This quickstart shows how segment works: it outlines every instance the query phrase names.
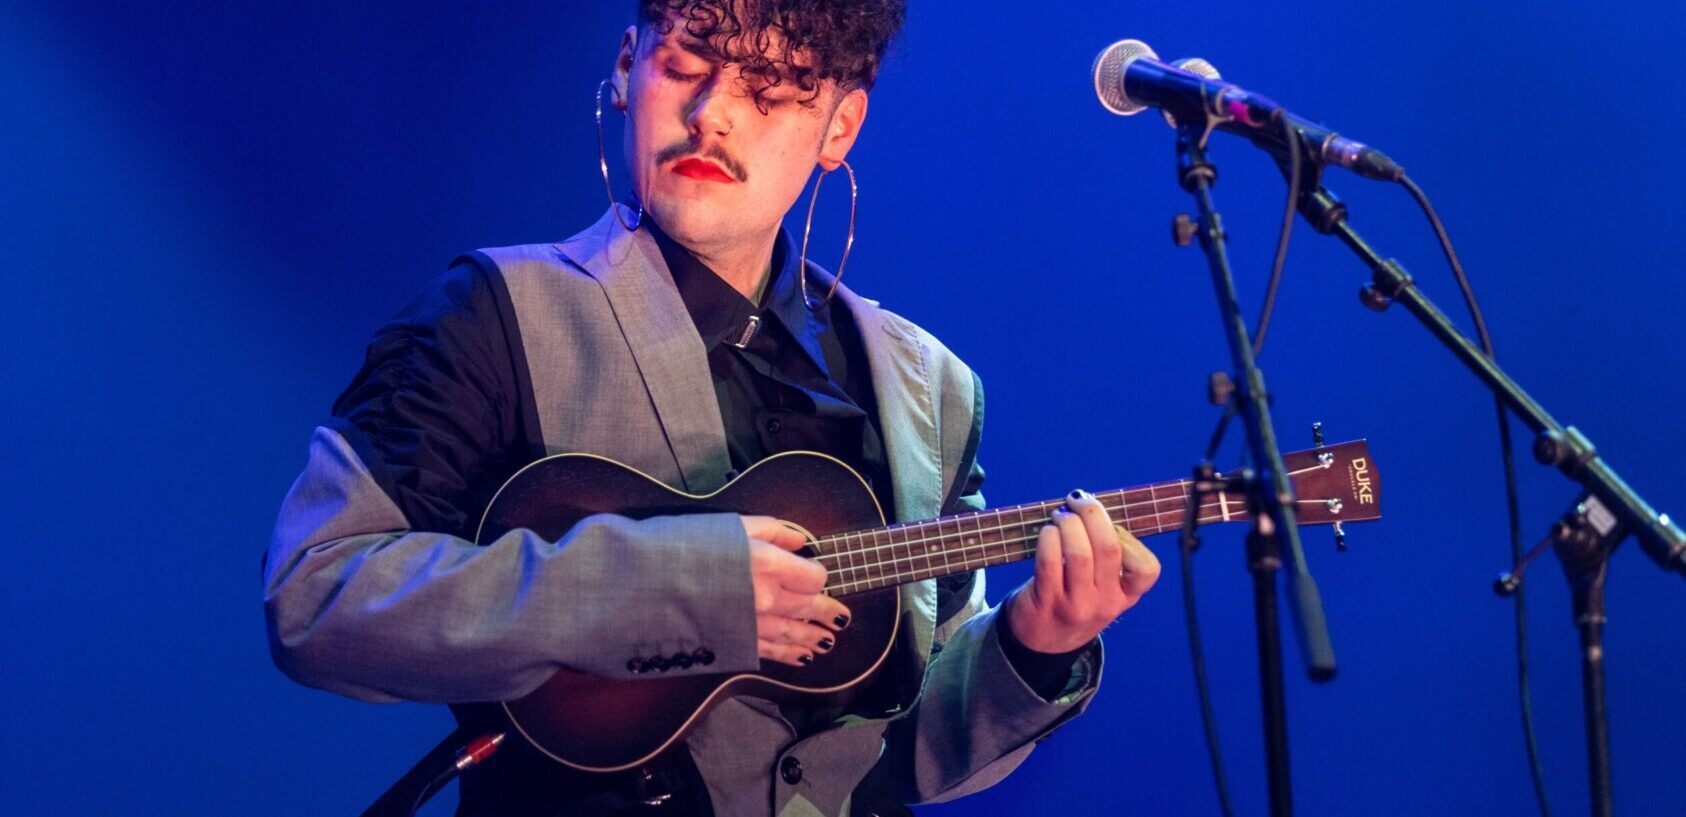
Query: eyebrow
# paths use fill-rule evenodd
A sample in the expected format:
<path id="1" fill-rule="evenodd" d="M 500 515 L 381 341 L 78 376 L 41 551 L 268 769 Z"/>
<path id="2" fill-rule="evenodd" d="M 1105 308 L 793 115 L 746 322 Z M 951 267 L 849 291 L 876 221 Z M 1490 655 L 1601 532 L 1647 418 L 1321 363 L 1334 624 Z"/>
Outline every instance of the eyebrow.
<path id="1" fill-rule="evenodd" d="M 663 37 L 662 44 L 676 47 L 698 57 L 714 62 L 724 63 L 733 61 L 729 55 L 724 54 L 707 42 L 683 35 L 667 35 Z M 778 72 L 781 78 L 787 81 L 793 81 L 797 75 L 793 72 L 781 67 Z"/>
<path id="2" fill-rule="evenodd" d="M 730 57 L 723 54 L 707 42 L 675 32 L 663 36 L 657 47 L 673 47 L 684 51 L 697 57 L 715 63 L 725 64 L 731 61 Z M 798 74 L 784 66 L 779 66 L 775 69 L 779 79 L 778 85 L 796 86 Z"/>
<path id="3" fill-rule="evenodd" d="M 704 41 L 682 36 L 663 37 L 663 44 L 670 44 L 698 57 L 715 61 L 724 61 L 718 51 Z"/>

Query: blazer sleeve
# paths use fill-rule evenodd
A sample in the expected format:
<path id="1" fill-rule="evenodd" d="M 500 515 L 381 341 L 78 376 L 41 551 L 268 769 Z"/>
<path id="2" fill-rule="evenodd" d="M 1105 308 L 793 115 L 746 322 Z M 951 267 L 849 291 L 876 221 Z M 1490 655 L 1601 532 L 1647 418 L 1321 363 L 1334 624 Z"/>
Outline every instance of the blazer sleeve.
<path id="1" fill-rule="evenodd" d="M 981 790 L 1001 780 L 1027 758 L 1034 746 L 1087 707 L 1100 682 L 1103 655 L 1099 638 L 1073 662 L 1068 683 L 1051 699 L 1046 699 L 1022 679 L 1002 649 L 1000 607 L 990 607 L 985 600 L 983 572 L 974 572 L 963 604 L 940 602 L 935 649 L 926 670 L 920 697 L 907 716 L 893 723 L 887 736 L 887 758 L 896 770 L 903 800 L 916 803 L 942 802 Z M 974 392 L 971 411 L 973 428 L 963 459 L 966 477 L 956 482 L 954 511 L 985 509 L 981 488 L 984 473 L 974 457 L 982 422 L 982 389 L 977 377 L 964 368 Z"/>
<path id="2" fill-rule="evenodd" d="M 583 520 L 554 542 L 521 528 L 479 546 L 469 540 L 485 501 L 509 472 L 542 449 L 523 428 L 520 354 L 495 278 L 473 262 L 460 263 L 375 335 L 358 376 L 335 403 L 332 420 L 314 432 L 306 466 L 283 501 L 263 566 L 264 613 L 271 654 L 279 669 L 299 682 L 365 700 L 451 702 L 506 700 L 528 694 L 561 667 L 617 678 L 637 678 L 640 659 L 706 652 L 714 657 L 709 672 L 754 670 L 758 665 L 747 539 L 735 514 L 710 514 L 637 520 L 605 514 Z M 705 671 L 699 663 L 668 674 Z"/>

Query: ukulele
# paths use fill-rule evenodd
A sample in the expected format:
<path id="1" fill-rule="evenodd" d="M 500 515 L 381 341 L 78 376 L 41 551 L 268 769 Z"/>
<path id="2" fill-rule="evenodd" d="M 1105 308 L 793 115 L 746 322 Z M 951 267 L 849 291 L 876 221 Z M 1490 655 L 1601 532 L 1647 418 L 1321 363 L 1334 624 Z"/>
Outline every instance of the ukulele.
<path id="1" fill-rule="evenodd" d="M 901 623 L 900 585 L 1033 558 L 1039 531 L 1064 498 L 886 526 L 883 513 L 866 481 L 842 461 L 813 452 L 786 452 L 764 459 L 713 493 L 697 495 L 677 491 L 629 466 L 591 454 L 560 454 L 534 461 L 510 478 L 490 501 L 475 540 L 483 544 L 520 527 L 554 541 L 587 516 L 607 512 L 633 518 L 712 512 L 770 515 L 797 526 L 810 540 L 805 553 L 827 568 L 827 594 L 845 601 L 853 613 L 847 635 L 805 667 L 762 660 L 759 671 L 615 680 L 563 668 L 528 696 L 500 704 L 515 730 L 543 754 L 564 765 L 587 772 L 616 772 L 642 765 L 678 743 L 716 702 L 744 693 L 783 702 L 837 703 L 870 680 L 886 661 Z M 1363 440 L 1285 454 L 1298 524 L 1338 524 L 1379 519 L 1380 480 Z M 1182 479 L 1095 494 L 1115 523 L 1141 538 L 1182 528 L 1188 510 L 1189 480 Z M 1245 521 L 1251 518 L 1242 495 L 1222 490 L 1205 495 L 1197 511 L 1200 524 Z"/>

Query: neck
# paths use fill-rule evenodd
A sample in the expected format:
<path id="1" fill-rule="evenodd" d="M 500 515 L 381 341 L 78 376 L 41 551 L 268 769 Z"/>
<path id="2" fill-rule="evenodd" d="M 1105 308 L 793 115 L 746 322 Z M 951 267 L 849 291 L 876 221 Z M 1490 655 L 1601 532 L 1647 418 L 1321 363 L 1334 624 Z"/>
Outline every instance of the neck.
<path id="1" fill-rule="evenodd" d="M 770 276 L 772 251 L 777 234 L 776 230 L 760 240 L 753 242 L 735 242 L 719 246 L 686 247 L 694 256 L 746 298 L 758 304 Z"/>

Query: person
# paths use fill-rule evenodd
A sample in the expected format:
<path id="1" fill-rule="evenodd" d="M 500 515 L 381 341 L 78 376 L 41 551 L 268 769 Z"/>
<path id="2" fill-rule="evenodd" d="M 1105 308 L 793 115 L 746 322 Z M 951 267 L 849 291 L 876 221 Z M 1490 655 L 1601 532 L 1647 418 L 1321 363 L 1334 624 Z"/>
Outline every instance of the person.
<path id="1" fill-rule="evenodd" d="M 264 566 L 264 608 L 273 659 L 297 682 L 369 701 L 482 702 L 521 698 L 562 667 L 637 684 L 655 655 L 709 655 L 672 673 L 755 672 L 763 661 L 802 666 L 849 637 L 847 604 L 825 593 L 825 569 L 796 553 L 807 542 L 773 517 L 719 513 L 633 518 L 607 513 L 586 518 L 552 541 L 524 528 L 475 544 L 477 516 L 508 476 L 543 455 L 581 451 L 614 459 L 686 493 L 710 493 L 770 453 L 817 450 L 855 467 L 892 519 L 917 520 L 983 506 L 976 452 L 984 404 L 976 375 L 927 332 L 843 287 L 780 227 L 814 169 L 838 170 L 861 132 L 878 69 L 905 13 L 903 0 L 833 0 L 793 5 L 760 0 L 643 0 L 599 95 L 626 116 L 624 149 L 633 192 L 582 233 L 562 242 L 468 253 L 374 336 L 362 367 L 312 438 L 307 464 L 283 503 Z M 739 695 L 711 708 L 678 750 L 626 780 L 574 772 L 515 739 L 463 777 L 459 815 L 637 813 L 756 815 L 908 814 L 905 804 L 948 800 L 993 785 L 1092 699 L 1102 671 L 1099 631 L 1136 602 L 1158 577 L 1158 561 L 1080 491 L 1039 530 L 1034 576 L 998 607 L 988 607 L 977 572 L 902 587 L 906 619 L 889 666 L 843 707 L 803 707 Z"/>

